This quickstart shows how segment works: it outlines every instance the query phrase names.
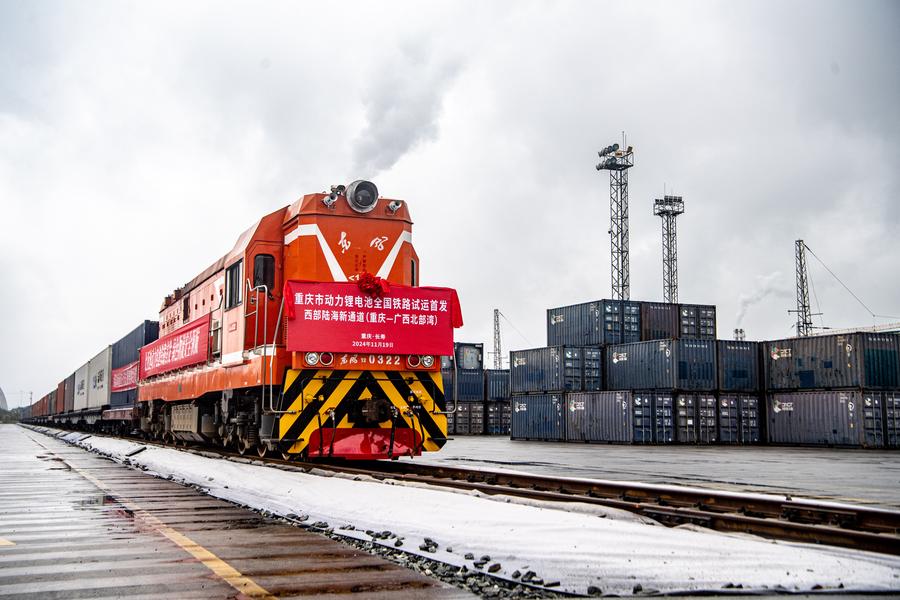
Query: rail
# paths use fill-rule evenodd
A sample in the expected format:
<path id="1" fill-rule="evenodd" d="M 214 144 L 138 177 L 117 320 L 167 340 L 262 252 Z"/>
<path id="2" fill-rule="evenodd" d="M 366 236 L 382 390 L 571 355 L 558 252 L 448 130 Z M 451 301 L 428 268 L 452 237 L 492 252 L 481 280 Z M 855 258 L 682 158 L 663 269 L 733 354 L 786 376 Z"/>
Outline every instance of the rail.
<path id="1" fill-rule="evenodd" d="M 490 495 L 502 495 L 558 502 L 575 502 L 625 510 L 651 518 L 669 527 L 689 523 L 720 531 L 748 533 L 774 539 L 839 546 L 900 556 L 900 511 L 756 493 L 733 492 L 667 485 L 526 474 L 418 463 L 377 461 L 354 463 L 292 461 L 275 458 L 249 459 L 219 448 L 185 448 L 189 452 L 241 462 L 261 462 L 282 469 L 303 471 L 324 470 L 355 476 L 364 476 L 475 491 Z M 171 445 L 143 440 L 143 444 L 162 446 Z"/>

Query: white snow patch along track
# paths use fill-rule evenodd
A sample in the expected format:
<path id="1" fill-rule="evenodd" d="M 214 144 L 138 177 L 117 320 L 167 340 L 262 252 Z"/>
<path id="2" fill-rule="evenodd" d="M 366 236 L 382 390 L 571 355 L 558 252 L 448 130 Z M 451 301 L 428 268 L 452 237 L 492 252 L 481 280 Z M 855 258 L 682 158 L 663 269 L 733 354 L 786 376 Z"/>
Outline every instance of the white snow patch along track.
<path id="1" fill-rule="evenodd" d="M 323 520 L 336 530 L 351 524 L 356 530 L 338 531 L 350 537 L 371 540 L 364 530 L 390 531 L 404 539 L 403 550 L 452 564 L 474 567 L 464 554 L 490 555 L 489 565 L 497 562 L 503 565 L 496 575 L 509 579 L 514 571 L 533 571 L 547 583 L 559 581 L 558 590 L 584 594 L 590 585 L 612 594 L 631 594 L 636 586 L 665 593 L 715 591 L 741 586 L 744 592 L 829 590 L 856 591 L 900 591 L 900 558 L 846 549 L 772 541 L 746 535 L 727 535 L 696 528 L 667 528 L 619 511 L 597 510 L 586 505 L 522 502 L 473 494 L 449 493 L 443 489 L 385 481 L 300 473 L 206 457 L 174 450 L 150 446 L 127 460 L 158 475 L 201 487 L 213 496 L 281 515 L 308 515 L 307 524 Z M 115 439 L 69 435 L 62 438 L 120 461 L 143 445 Z M 435 553 L 418 550 L 426 536 L 440 545 Z"/>

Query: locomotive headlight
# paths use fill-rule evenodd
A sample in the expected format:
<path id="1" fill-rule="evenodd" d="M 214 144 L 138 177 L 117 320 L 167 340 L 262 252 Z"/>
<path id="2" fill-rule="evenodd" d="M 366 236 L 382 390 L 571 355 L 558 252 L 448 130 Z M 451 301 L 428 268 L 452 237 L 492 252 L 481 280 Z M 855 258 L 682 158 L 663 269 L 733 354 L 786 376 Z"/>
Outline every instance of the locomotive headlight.
<path id="1" fill-rule="evenodd" d="M 418 368 L 421 363 L 420 357 L 415 355 L 409 355 L 406 360 L 409 367 L 414 368 Z"/>
<path id="2" fill-rule="evenodd" d="M 378 197 L 378 190 L 374 183 L 364 180 L 357 180 L 346 187 L 345 194 L 348 202 L 351 208 L 357 212 L 362 213 L 367 213 L 374 209 L 377 203 Z"/>
<path id="3" fill-rule="evenodd" d="M 317 352 L 308 352 L 305 356 L 305 360 L 307 364 L 311 366 L 315 366 L 319 363 L 320 357 Z"/>
<path id="4" fill-rule="evenodd" d="M 434 362 L 434 357 L 430 355 L 425 355 L 421 357 L 421 364 L 426 368 L 430 368 L 433 366 Z"/>
<path id="5" fill-rule="evenodd" d="M 319 361 L 321 365 L 326 366 L 330 366 L 333 362 L 334 357 L 332 353 L 328 352 L 322 352 L 319 357 Z"/>

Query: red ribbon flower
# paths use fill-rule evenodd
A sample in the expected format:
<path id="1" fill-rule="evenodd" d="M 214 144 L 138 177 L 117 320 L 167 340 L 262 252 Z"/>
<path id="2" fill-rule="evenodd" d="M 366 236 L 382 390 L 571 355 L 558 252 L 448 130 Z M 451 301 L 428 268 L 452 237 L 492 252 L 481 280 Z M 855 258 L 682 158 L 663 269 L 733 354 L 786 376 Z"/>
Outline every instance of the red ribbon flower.
<path id="1" fill-rule="evenodd" d="M 359 289 L 365 294 L 373 298 L 382 298 L 385 294 L 389 292 L 390 287 L 387 281 L 368 272 L 364 272 L 359 275 L 357 282 Z"/>

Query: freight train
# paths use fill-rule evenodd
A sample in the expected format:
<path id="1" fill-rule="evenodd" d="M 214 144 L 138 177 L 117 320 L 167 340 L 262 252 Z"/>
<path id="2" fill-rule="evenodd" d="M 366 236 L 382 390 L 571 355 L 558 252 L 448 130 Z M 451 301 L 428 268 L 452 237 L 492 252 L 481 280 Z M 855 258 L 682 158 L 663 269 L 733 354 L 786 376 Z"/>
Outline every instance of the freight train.
<path id="1" fill-rule="evenodd" d="M 333 186 L 330 192 L 309 194 L 292 204 L 264 216 L 239 236 L 232 249 L 164 299 L 157 322 L 148 320 L 119 341 L 111 344 L 26 410 L 26 420 L 101 431 L 140 432 L 144 437 L 171 442 L 206 442 L 261 455 L 277 451 L 286 457 L 368 459 L 388 459 L 440 450 L 447 438 L 447 411 L 440 368 L 441 358 L 453 354 L 453 330 L 463 324 L 457 293 L 451 288 L 419 286 L 420 262 L 412 243 L 412 222 L 406 201 L 379 197 L 375 184 L 359 179 L 347 186 Z"/>

